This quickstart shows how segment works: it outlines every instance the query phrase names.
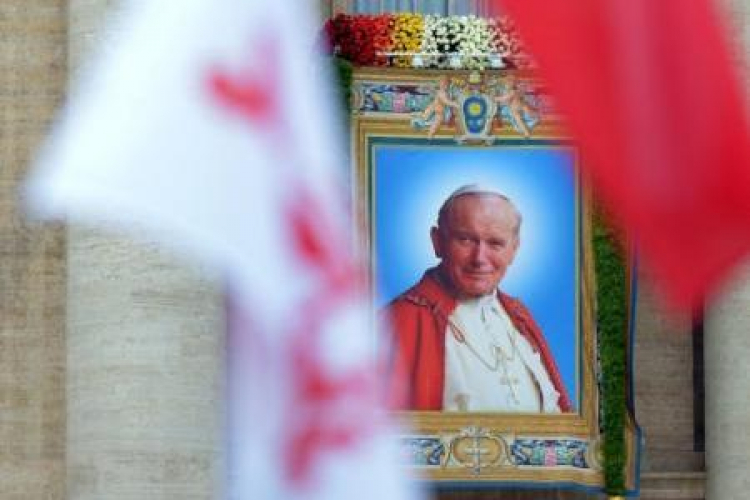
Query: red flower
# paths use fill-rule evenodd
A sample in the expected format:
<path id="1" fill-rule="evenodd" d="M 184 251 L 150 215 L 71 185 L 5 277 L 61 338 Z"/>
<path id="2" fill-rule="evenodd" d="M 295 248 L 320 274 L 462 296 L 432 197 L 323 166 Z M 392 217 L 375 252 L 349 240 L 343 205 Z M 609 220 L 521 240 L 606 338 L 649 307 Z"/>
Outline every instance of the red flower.
<path id="1" fill-rule="evenodd" d="M 371 65 L 386 65 L 389 59 L 381 54 L 391 49 L 391 31 L 394 18 L 390 15 L 366 16 L 353 16 L 340 14 L 326 23 L 324 30 L 328 37 L 333 51 L 342 57 L 349 60 L 354 64 L 362 66 Z"/>

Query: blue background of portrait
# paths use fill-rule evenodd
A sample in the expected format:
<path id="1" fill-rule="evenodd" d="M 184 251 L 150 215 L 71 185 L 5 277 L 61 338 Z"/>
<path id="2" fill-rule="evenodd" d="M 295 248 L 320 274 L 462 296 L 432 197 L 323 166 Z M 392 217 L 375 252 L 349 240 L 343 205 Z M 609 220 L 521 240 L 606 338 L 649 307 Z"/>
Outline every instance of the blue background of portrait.
<path id="1" fill-rule="evenodd" d="M 520 299 L 530 309 L 548 340 L 569 393 L 577 409 L 579 396 L 576 372 L 578 367 L 577 312 L 577 193 L 574 171 L 575 154 L 572 148 L 540 142 L 521 141 L 517 144 L 504 144 L 500 147 L 472 147 L 414 141 L 410 145 L 402 139 L 397 141 L 372 142 L 372 233 L 374 274 L 377 296 L 376 303 L 379 308 L 416 283 L 426 269 L 437 264 L 429 236 L 430 228 L 435 224 L 439 207 L 454 190 L 465 184 L 478 183 L 493 187 L 510 198 L 522 214 L 521 242 L 517 257 L 499 286 L 503 291 Z"/>

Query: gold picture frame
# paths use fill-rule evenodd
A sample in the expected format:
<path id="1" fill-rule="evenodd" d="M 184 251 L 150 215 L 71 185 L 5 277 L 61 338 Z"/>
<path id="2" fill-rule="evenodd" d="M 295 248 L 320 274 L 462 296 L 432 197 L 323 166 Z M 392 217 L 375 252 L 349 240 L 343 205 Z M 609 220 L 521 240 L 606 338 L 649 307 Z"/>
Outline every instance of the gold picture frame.
<path id="1" fill-rule="evenodd" d="M 596 336 L 594 314 L 595 282 L 592 251 L 592 205 L 590 193 L 581 183 L 576 167 L 581 160 L 576 144 L 564 133 L 564 125 L 544 87 L 532 72 L 497 70 L 484 72 L 369 68 L 354 71 L 351 128 L 353 168 L 353 195 L 359 239 L 370 264 L 372 289 L 378 288 L 379 255 L 379 217 L 388 218 L 378 204 L 379 189 L 384 185 L 379 177 L 387 158 L 400 165 L 401 151 L 438 155 L 467 151 L 501 155 L 510 150 L 533 156 L 535 151 L 562 155 L 573 163 L 575 250 L 574 320 L 575 340 L 571 348 L 575 356 L 574 411 L 557 414 L 528 414 L 428 411 L 403 411 L 396 414 L 410 431 L 402 439 L 404 463 L 419 476 L 443 485 L 496 483 L 500 485 L 553 486 L 601 490 L 603 486 Z M 629 463 L 626 481 L 630 489 L 636 488 L 637 430 L 631 425 L 627 440 Z M 421 238 L 428 238 L 427 227 L 419 229 Z M 401 184 L 400 174 L 392 174 L 395 184 Z M 483 107 L 483 117 L 473 112 Z"/>

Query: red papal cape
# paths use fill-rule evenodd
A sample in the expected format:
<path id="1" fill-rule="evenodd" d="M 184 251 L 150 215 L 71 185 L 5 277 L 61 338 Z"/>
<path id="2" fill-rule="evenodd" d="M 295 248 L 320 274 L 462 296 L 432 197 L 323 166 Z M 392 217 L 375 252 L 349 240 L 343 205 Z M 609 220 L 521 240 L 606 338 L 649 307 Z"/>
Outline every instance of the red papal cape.
<path id="1" fill-rule="evenodd" d="M 393 335 L 390 348 L 387 394 L 390 408 L 396 410 L 442 410 L 444 381 L 445 338 L 449 317 L 457 306 L 458 301 L 447 292 L 437 277 L 437 267 L 427 271 L 418 283 L 388 304 L 385 310 Z M 534 351 L 538 352 L 554 386 L 560 395 L 558 404 L 562 412 L 571 411 L 571 404 L 558 369 L 545 338 L 527 308 L 518 300 L 498 291 L 498 299 L 518 331 L 530 344 Z"/>

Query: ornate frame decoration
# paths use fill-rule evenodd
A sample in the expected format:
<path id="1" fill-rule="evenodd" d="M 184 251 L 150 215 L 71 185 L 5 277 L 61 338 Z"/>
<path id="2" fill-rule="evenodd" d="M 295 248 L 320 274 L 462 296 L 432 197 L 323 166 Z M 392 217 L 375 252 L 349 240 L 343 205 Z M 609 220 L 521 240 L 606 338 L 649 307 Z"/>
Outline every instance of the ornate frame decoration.
<path id="1" fill-rule="evenodd" d="M 577 365 L 578 403 L 574 412 L 558 414 L 467 413 L 457 412 L 399 412 L 398 416 L 412 431 L 401 440 L 405 466 L 443 487 L 493 485 L 499 487 L 555 487 L 587 489 L 601 491 L 603 486 L 601 418 L 599 403 L 599 372 L 594 305 L 595 297 L 595 278 L 593 269 L 591 195 L 584 186 L 580 191 L 578 230 L 579 236 L 577 289 Z M 355 70 L 353 81 L 352 129 L 353 185 L 358 233 L 372 267 L 376 266 L 373 251 L 373 144 L 385 139 L 412 140 L 425 144 L 497 148 L 513 145 L 576 148 L 564 131 L 563 125 L 544 86 L 531 72 L 510 70 L 469 71 L 363 68 Z M 625 477 L 627 490 L 637 491 L 638 433 L 631 421 L 626 438 L 628 461 Z"/>

